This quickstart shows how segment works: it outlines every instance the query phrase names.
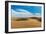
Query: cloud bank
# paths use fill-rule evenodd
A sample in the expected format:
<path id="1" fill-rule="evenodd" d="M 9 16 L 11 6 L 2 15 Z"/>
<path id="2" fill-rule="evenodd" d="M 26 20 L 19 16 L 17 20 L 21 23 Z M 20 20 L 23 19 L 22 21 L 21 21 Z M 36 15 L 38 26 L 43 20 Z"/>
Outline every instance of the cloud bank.
<path id="1" fill-rule="evenodd" d="M 40 14 L 39 13 L 35 13 L 37 14 L 35 15 L 32 13 L 26 10 L 22 9 L 17 9 L 15 10 L 11 9 L 12 11 L 12 17 L 24 18 L 36 16 L 35 17 L 39 16 L 40 18 Z"/>

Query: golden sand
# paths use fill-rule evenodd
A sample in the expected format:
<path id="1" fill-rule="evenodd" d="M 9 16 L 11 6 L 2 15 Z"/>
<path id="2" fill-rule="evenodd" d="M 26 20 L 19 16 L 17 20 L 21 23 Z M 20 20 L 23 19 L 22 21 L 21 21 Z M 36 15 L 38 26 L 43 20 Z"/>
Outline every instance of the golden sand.
<path id="1" fill-rule="evenodd" d="M 41 22 L 36 19 L 29 19 L 25 21 L 20 21 L 12 20 L 11 27 L 14 28 L 30 28 L 41 27 Z"/>

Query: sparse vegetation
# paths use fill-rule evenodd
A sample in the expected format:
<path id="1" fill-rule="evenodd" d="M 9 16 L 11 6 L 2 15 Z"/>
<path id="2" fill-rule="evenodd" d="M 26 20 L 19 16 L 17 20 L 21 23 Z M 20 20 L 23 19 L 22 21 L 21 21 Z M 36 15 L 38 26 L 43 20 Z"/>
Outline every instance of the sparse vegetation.
<path id="1" fill-rule="evenodd" d="M 16 21 L 24 21 L 29 19 L 26 18 L 18 18 L 20 19 L 16 19 Z"/>

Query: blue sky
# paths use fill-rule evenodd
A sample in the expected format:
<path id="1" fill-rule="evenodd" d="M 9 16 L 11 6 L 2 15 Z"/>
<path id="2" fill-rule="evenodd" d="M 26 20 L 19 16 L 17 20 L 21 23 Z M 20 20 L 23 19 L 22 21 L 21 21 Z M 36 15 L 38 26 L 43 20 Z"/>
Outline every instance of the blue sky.
<path id="1" fill-rule="evenodd" d="M 27 6 L 15 5 L 11 5 L 12 15 L 16 16 L 17 17 L 26 17 L 37 16 L 41 16 L 41 11 L 42 7 L 40 6 Z"/>
<path id="2" fill-rule="evenodd" d="M 41 8 L 43 7 L 39 6 L 25 6 L 15 5 L 11 5 L 11 9 L 15 10 L 18 9 L 24 9 L 30 12 L 35 13 L 41 13 Z"/>

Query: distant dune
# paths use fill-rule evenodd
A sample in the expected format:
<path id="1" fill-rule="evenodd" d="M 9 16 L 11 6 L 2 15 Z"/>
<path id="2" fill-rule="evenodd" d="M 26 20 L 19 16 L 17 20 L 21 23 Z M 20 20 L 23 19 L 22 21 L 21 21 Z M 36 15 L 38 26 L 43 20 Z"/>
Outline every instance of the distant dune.
<path id="1" fill-rule="evenodd" d="M 34 17 L 29 17 L 31 18 L 27 18 L 21 19 L 23 18 L 19 19 L 12 19 L 11 28 L 30 28 L 41 27 L 41 16 L 40 18 Z"/>

